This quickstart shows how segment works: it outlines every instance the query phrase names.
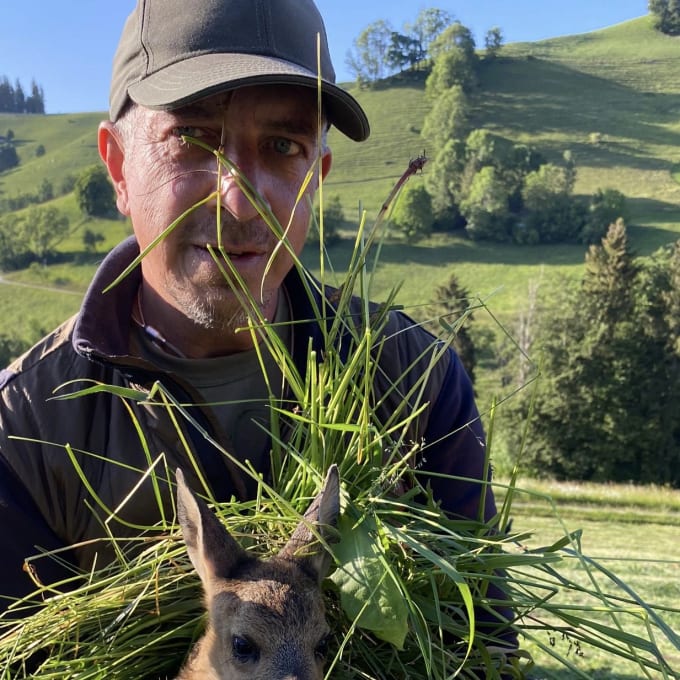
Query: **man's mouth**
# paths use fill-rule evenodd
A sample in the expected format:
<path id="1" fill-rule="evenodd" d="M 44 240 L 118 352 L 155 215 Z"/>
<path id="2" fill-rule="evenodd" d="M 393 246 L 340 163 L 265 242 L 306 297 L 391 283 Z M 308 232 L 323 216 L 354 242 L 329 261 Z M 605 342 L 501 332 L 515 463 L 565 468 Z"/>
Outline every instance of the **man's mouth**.
<path id="1" fill-rule="evenodd" d="M 223 245 L 221 249 L 215 244 L 195 245 L 198 250 L 202 251 L 209 257 L 219 260 L 225 257 L 234 262 L 243 262 L 255 260 L 266 256 L 266 252 L 262 249 L 235 246 L 231 245 Z"/>

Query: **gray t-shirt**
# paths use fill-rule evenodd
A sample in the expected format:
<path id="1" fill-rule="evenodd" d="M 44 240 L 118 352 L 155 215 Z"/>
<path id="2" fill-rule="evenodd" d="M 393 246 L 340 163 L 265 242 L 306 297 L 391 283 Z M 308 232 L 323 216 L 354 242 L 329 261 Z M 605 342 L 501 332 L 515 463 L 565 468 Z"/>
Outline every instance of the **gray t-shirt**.
<path id="1" fill-rule="evenodd" d="M 198 359 L 180 358 L 162 349 L 137 325 L 137 336 L 142 356 L 161 369 L 171 372 L 193 386 L 214 411 L 221 426 L 230 435 L 235 451 L 229 452 L 251 462 L 256 469 L 263 471 L 268 469 L 270 418 L 270 393 L 264 378 L 263 366 L 268 377 L 269 387 L 277 399 L 284 394 L 284 379 L 280 368 L 265 343 L 260 344 L 259 356 L 255 349 L 221 357 Z M 290 311 L 286 295 L 282 294 L 279 298 L 274 322 L 277 334 L 289 348 L 290 326 L 286 324 L 290 319 Z"/>

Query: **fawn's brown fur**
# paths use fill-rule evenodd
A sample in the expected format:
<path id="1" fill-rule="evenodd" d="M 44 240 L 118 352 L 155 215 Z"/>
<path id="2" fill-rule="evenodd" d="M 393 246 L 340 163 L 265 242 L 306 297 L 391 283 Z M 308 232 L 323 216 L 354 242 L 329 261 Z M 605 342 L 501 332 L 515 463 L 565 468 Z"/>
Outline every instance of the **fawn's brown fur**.
<path id="1" fill-rule="evenodd" d="M 339 513 L 339 477 L 337 467 L 333 465 L 328 472 L 324 486 L 310 506 L 288 542 L 276 556 L 263 560 L 251 555 L 236 542 L 202 500 L 194 495 L 185 484 L 181 470 L 177 471 L 177 504 L 179 521 L 190 559 L 202 581 L 208 617 L 207 630 L 176 680 L 321 680 L 323 676 L 324 653 L 329 631 L 325 616 L 321 585 L 330 563 L 330 556 L 318 538 L 329 541 Z M 309 526 L 316 526 L 316 534 Z"/>

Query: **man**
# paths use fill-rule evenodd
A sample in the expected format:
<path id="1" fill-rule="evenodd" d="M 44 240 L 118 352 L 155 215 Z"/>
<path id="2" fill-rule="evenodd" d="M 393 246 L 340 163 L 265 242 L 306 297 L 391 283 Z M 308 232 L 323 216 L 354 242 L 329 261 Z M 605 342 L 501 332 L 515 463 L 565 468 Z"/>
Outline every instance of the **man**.
<path id="1" fill-rule="evenodd" d="M 116 247 L 98 269 L 79 313 L 0 374 L 0 588 L 3 606 L 34 588 L 22 567 L 25 558 L 40 551 L 62 549 L 62 557 L 85 571 L 112 558 L 106 535 L 131 537 L 170 513 L 170 490 L 161 483 L 158 496 L 147 471 L 160 452 L 169 471 L 181 465 L 197 487 L 199 472 L 219 499 L 253 497 L 256 482 L 213 445 L 213 441 L 266 475 L 269 471 L 266 403 L 270 387 L 284 384 L 281 366 L 264 350 L 264 372 L 256 348 L 263 336 L 255 329 L 259 320 L 273 321 L 303 372 L 309 346 L 323 350 L 323 331 L 314 310 L 321 307 L 321 292 L 309 295 L 304 273 L 292 265 L 307 235 L 312 193 L 331 168 L 331 153 L 324 140 L 328 124 L 360 142 L 370 134 L 367 119 L 358 103 L 335 84 L 322 20 L 311 0 L 201 0 L 188 5 L 182 0 L 140 0 L 125 26 L 114 62 L 109 119 L 99 127 L 99 149 L 115 189 L 119 211 L 130 218 L 135 236 Z M 495 514 L 494 501 L 479 480 L 486 479 L 484 441 L 469 381 L 456 356 L 447 350 L 432 370 L 426 389 L 427 407 L 414 423 L 412 437 L 429 446 L 420 463 L 437 498 L 454 515 L 477 517 L 481 506 L 487 519 Z M 381 416 L 388 417 L 429 364 L 433 339 L 397 312 L 387 322 L 375 392 L 383 398 Z M 145 394 L 157 383 L 188 410 L 191 419 L 177 426 L 167 409 L 112 393 L 118 387 Z M 56 560 L 34 561 L 37 578 L 48 584 L 64 574 Z M 52 397 L 103 384 L 110 387 L 67 402 Z M 233 166 L 218 172 L 213 149 L 219 149 Z M 286 230 L 277 236 L 266 222 L 271 213 Z M 471 481 L 445 480 L 439 473 L 463 477 Z M 142 250 L 144 258 L 123 277 Z M 312 173 L 302 199 L 298 194 Z M 316 107 L 320 83 L 322 107 Z M 113 509 L 117 520 L 106 521 Z"/>

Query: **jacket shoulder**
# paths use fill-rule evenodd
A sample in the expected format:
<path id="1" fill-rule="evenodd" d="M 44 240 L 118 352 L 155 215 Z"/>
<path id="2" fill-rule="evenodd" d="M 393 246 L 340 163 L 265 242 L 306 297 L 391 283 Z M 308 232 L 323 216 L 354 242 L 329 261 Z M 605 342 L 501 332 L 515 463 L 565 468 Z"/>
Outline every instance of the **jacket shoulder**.
<path id="1" fill-rule="evenodd" d="M 71 348 L 71 335 L 76 319 L 75 315 L 59 326 L 16 359 L 0 372 L 0 390 L 4 389 L 18 377 L 26 373 L 59 351 L 65 348 Z"/>

